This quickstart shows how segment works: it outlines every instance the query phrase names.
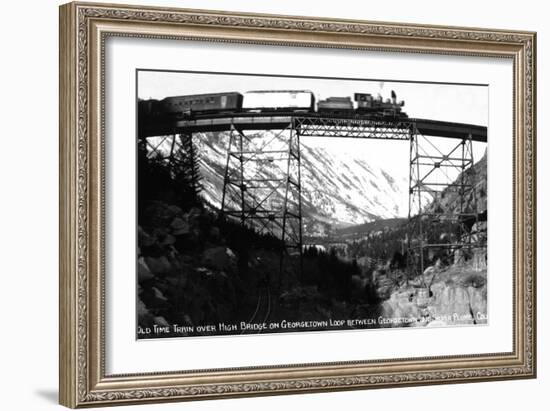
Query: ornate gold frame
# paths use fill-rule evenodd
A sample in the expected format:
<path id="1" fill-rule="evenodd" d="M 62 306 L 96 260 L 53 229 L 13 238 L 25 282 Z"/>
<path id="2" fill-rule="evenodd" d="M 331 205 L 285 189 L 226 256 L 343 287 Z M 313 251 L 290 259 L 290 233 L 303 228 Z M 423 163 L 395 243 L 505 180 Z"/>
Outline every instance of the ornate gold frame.
<path id="1" fill-rule="evenodd" d="M 266 15 L 84 3 L 70 3 L 60 7 L 60 403 L 69 407 L 96 406 L 174 400 L 192 400 L 272 394 L 280 394 L 494 380 L 536 377 L 536 284 L 535 279 L 536 261 L 535 100 L 536 34 L 528 32 L 325 19 L 306 17 Z M 460 55 L 497 56 L 513 59 L 514 65 L 514 296 L 514 352 L 481 355 L 302 365 L 209 371 L 113 376 L 104 375 L 103 274 L 104 199 L 103 140 L 103 59 L 104 41 L 109 36 L 182 39 L 203 39 L 213 41 L 385 50 Z"/>

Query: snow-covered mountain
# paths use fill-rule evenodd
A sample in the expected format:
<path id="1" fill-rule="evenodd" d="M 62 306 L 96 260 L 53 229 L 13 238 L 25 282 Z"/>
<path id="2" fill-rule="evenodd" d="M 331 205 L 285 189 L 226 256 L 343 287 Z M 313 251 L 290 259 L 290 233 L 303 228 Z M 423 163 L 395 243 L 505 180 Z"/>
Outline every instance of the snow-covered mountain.
<path id="1" fill-rule="evenodd" d="M 310 145 L 303 141 L 300 146 L 301 156 L 302 212 L 306 235 L 322 234 L 328 229 L 338 228 L 370 222 L 374 220 L 407 216 L 407 198 L 408 181 L 404 178 L 393 177 L 390 171 L 371 164 L 362 158 L 361 152 L 353 153 L 344 153 L 324 148 L 318 144 Z M 229 138 L 227 133 L 203 133 L 195 136 L 195 142 L 200 158 L 200 168 L 203 189 L 202 196 L 215 207 L 220 207 L 223 191 L 223 182 L 225 169 L 227 162 L 227 150 Z M 247 152 L 288 151 L 288 136 L 270 131 L 253 134 L 248 134 L 249 138 L 245 140 Z M 277 161 L 277 153 L 267 161 L 251 161 L 247 163 L 246 172 L 249 178 L 266 179 L 286 174 L 287 161 Z M 272 197 L 272 201 L 281 200 L 284 195 L 284 187 L 279 187 Z"/>

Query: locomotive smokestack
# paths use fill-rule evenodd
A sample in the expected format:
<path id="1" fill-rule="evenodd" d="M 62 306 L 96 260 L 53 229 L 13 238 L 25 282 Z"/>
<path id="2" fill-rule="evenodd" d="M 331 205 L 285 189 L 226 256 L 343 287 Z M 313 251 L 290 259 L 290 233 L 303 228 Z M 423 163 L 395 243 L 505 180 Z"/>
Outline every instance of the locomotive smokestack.
<path id="1" fill-rule="evenodd" d="M 391 95 L 392 103 L 395 104 L 396 104 L 396 94 L 394 90 L 391 91 Z"/>

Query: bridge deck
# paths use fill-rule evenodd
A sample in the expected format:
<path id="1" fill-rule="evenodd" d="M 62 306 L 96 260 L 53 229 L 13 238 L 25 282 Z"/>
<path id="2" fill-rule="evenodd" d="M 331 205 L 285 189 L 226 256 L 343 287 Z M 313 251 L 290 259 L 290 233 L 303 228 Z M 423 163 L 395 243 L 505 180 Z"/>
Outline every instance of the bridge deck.
<path id="1" fill-rule="evenodd" d="M 219 114 L 179 120 L 159 120 L 153 121 L 147 120 L 140 122 L 139 131 L 140 138 L 164 135 L 175 133 L 184 133 L 222 131 L 229 131 L 232 125 L 241 130 L 262 130 L 283 129 L 289 127 L 294 119 L 300 126 L 304 135 L 321 137 L 326 136 L 340 137 L 408 139 L 411 126 L 415 125 L 418 133 L 428 136 L 436 136 L 450 138 L 463 138 L 471 134 L 473 141 L 487 142 L 487 127 L 460 123 L 411 118 L 391 120 L 379 120 L 357 116 L 350 117 L 340 116 L 329 116 L 322 114 L 312 113 L 239 113 L 237 114 Z M 384 134 L 376 131 L 384 129 Z"/>

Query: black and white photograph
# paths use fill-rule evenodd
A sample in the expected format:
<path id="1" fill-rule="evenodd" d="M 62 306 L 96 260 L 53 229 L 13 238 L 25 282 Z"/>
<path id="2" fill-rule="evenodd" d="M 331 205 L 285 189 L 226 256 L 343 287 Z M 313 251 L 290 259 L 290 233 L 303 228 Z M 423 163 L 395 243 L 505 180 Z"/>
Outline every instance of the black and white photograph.
<path id="1" fill-rule="evenodd" d="M 137 339 L 304 332 L 351 331 L 386 328 L 479 326 L 488 325 L 487 300 L 487 163 L 488 85 L 484 84 L 413 82 L 395 79 L 296 77 L 280 74 L 140 70 L 136 72 L 137 137 L 136 280 Z"/>

